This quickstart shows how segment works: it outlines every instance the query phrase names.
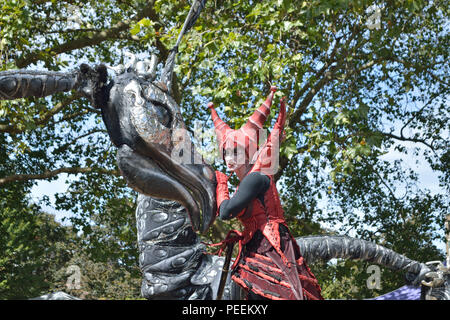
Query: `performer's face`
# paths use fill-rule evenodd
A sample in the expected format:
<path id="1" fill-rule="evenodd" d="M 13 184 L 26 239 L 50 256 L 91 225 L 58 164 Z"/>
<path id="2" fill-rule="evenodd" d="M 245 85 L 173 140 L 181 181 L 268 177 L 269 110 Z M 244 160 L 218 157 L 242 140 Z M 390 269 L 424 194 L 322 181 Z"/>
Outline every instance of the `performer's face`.
<path id="1" fill-rule="evenodd" d="M 245 150 L 242 146 L 238 145 L 233 146 L 235 147 L 227 147 L 224 151 L 224 159 L 229 170 L 234 172 L 238 170 L 243 166 L 249 163 L 248 162 L 248 161 Z"/>

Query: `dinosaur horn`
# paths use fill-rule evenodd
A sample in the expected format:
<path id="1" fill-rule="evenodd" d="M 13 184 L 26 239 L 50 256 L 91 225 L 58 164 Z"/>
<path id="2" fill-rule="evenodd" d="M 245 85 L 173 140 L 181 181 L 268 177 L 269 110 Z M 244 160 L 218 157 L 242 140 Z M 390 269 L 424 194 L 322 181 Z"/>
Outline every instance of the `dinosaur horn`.
<path id="1" fill-rule="evenodd" d="M 124 66 L 125 70 L 126 71 L 130 71 L 136 68 L 136 65 L 138 61 L 136 55 L 130 52 L 125 52 L 124 54 L 130 58 L 127 64 Z"/>
<path id="2" fill-rule="evenodd" d="M 147 73 L 150 75 L 150 79 L 153 80 L 156 76 L 156 72 L 158 61 L 157 56 L 154 54 L 152 54 L 151 57 L 151 59 L 148 65 Z"/>

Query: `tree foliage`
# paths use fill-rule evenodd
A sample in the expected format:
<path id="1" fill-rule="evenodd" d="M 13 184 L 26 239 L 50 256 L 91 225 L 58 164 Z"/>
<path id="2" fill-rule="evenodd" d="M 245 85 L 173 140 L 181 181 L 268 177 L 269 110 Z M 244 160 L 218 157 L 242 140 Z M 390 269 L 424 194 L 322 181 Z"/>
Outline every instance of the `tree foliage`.
<path id="1" fill-rule="evenodd" d="M 289 223 L 296 236 L 329 232 L 347 234 L 377 242 L 417 260 L 424 261 L 443 258 L 435 244 L 443 239 L 443 216 L 448 213 L 448 196 L 450 179 L 448 134 L 449 128 L 448 1 L 405 0 L 384 2 L 335 0 L 294 1 L 290 0 L 244 1 L 217 0 L 209 1 L 193 29 L 183 39 L 177 61 L 175 83 L 175 98 L 180 104 L 186 122 L 191 129 L 196 121 L 212 127 L 205 104 L 211 99 L 231 126 L 240 127 L 256 105 L 263 101 L 271 84 L 279 87 L 269 123 L 276 117 L 278 100 L 282 95 L 288 98 L 287 138 L 281 147 L 280 168 L 276 176 Z M 127 188 L 116 167 L 113 147 L 109 141 L 99 114 L 74 92 L 46 98 L 0 102 L 1 175 L 0 187 L 12 200 L 1 209 L 13 213 L 18 225 L 34 209 L 24 199 L 38 179 L 52 181 L 62 173 L 70 174 L 68 193 L 57 195 L 56 209 L 72 210 L 72 226 L 86 235 L 85 244 L 94 263 L 115 259 L 129 273 L 136 265 L 134 210 L 135 193 Z M 82 62 L 116 64 L 123 62 L 124 49 L 144 56 L 154 51 L 163 62 L 177 37 L 190 6 L 187 0 L 28 1 L 0 1 L 0 50 L 2 70 L 21 68 L 70 71 Z M 328 289 L 326 296 L 358 298 L 376 293 L 332 285 L 349 278 L 353 288 L 365 287 L 365 266 L 354 262 L 317 266 L 315 273 Z M 425 167 L 439 178 L 439 185 L 433 190 L 425 189 L 420 171 Z M 386 291 L 402 284 L 401 275 L 389 276 L 385 270 Z M 212 242 L 224 234 L 228 224 L 218 223 L 211 233 Z M 32 232 L 24 225 L 14 228 L 24 236 Z M 398 155 L 397 159 L 385 158 L 393 153 Z"/>

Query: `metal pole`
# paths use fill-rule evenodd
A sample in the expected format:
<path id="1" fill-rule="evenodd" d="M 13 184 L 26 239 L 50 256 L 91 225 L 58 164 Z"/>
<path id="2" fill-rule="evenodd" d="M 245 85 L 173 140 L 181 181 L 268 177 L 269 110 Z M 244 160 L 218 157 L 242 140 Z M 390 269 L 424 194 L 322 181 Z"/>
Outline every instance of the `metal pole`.
<path id="1" fill-rule="evenodd" d="M 218 291 L 216 300 L 221 300 L 223 295 L 224 290 L 226 281 L 228 275 L 232 254 L 233 252 L 234 242 L 231 242 L 227 244 L 227 249 L 225 261 L 222 270 Z"/>
<path id="2" fill-rule="evenodd" d="M 448 270 L 450 267 L 450 215 L 448 215 L 447 214 L 445 223 L 446 235 L 446 266 Z"/>

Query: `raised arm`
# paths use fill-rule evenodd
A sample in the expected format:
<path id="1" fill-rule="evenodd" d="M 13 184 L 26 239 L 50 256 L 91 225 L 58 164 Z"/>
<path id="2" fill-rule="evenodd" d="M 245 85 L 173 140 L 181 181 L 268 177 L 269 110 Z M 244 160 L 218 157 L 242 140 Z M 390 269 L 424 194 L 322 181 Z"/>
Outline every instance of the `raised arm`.
<path id="1" fill-rule="evenodd" d="M 267 176 L 258 172 L 252 172 L 244 178 L 240 184 L 238 189 L 234 195 L 234 196 L 229 199 L 222 202 L 219 209 L 220 219 L 227 220 L 235 217 L 243 210 L 256 198 L 263 195 L 268 189 L 270 185 L 270 178 Z"/>

